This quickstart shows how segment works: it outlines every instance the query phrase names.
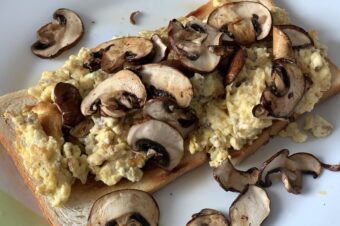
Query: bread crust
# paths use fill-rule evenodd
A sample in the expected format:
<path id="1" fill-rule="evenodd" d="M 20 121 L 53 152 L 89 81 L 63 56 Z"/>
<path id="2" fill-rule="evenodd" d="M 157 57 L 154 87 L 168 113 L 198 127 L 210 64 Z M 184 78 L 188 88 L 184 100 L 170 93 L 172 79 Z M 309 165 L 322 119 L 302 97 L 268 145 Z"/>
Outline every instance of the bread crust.
<path id="1" fill-rule="evenodd" d="M 35 196 L 43 213 L 51 225 L 59 226 L 70 225 L 86 225 L 88 215 L 94 201 L 101 196 L 112 191 L 127 188 L 131 188 L 138 189 L 150 192 L 154 192 L 184 174 L 203 164 L 208 159 L 206 154 L 201 152 L 194 155 L 186 154 L 179 166 L 172 171 L 168 172 L 156 167 L 146 169 L 143 177 L 140 182 L 134 183 L 124 180 L 113 186 L 107 186 L 100 182 L 97 182 L 92 179 L 86 184 L 75 183 L 72 188 L 72 193 L 68 202 L 59 208 L 53 208 L 47 198 L 39 194 L 35 193 L 35 183 L 29 175 L 18 152 L 16 151 L 14 141 L 16 137 L 13 124 L 3 116 L 6 111 L 19 112 L 22 107 L 26 105 L 31 105 L 37 103 L 34 99 L 28 96 L 27 90 L 23 90 L 0 97 L 0 141 L 8 152 L 13 160 L 20 174 L 29 188 Z M 254 141 L 239 151 L 231 153 L 231 158 L 234 163 L 238 163 L 255 152 L 266 143 L 281 130 L 287 126 L 287 122 L 280 121 L 276 121 L 272 126 L 264 130 L 260 136 Z M 333 76 L 332 86 L 330 90 L 326 92 L 322 100 L 324 100 L 340 92 L 340 71 L 334 64 L 329 61 L 331 72 Z M 213 10 L 212 0 L 186 16 L 195 16 L 199 18 L 203 18 Z M 257 0 L 264 3 L 269 9 L 275 7 L 271 0 Z"/>

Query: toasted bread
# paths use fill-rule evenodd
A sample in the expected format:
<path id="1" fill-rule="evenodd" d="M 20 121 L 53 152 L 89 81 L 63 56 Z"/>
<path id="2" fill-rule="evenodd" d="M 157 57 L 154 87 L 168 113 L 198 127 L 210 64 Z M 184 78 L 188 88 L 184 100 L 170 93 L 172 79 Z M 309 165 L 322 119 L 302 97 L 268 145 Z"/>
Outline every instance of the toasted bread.
<path id="1" fill-rule="evenodd" d="M 19 112 L 23 106 L 35 104 L 36 100 L 27 95 L 27 89 L 0 97 L 0 140 L 10 155 L 29 188 L 33 192 L 45 216 L 49 221 L 51 225 L 59 226 L 70 225 L 86 225 L 88 215 L 94 201 L 102 195 L 118 189 L 133 188 L 150 192 L 154 192 L 187 172 L 203 164 L 208 159 L 206 154 L 201 152 L 194 155 L 186 154 L 179 166 L 172 171 L 168 172 L 159 168 L 147 168 L 141 181 L 134 183 L 123 180 L 116 185 L 112 186 L 107 186 L 102 183 L 90 179 L 87 184 L 75 183 L 72 188 L 72 193 L 67 203 L 58 208 L 53 207 L 46 197 L 35 193 L 35 183 L 30 176 L 27 169 L 23 165 L 22 159 L 16 150 L 14 141 L 16 138 L 13 124 L 3 116 L 6 111 Z M 241 150 L 236 152 L 232 152 L 231 159 L 237 163 L 241 161 L 256 151 L 287 125 L 287 122 L 281 121 L 276 121 L 272 126 L 264 130 L 258 138 L 250 144 L 246 146 Z M 335 65 L 330 62 L 330 66 L 333 78 L 331 89 L 324 94 L 322 101 L 340 92 L 340 71 Z M 193 15 L 199 18 L 203 18 L 210 13 L 213 8 L 211 1 L 187 15 Z M 270 6 L 272 2 L 268 0 L 258 1 L 262 2 Z"/>

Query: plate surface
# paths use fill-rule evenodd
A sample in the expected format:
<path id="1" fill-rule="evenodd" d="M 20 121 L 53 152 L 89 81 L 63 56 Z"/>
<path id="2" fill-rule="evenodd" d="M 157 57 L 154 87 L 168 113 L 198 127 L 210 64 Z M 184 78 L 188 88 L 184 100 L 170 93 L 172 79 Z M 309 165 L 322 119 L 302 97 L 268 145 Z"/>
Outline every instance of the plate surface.
<path id="1" fill-rule="evenodd" d="M 42 71 L 59 67 L 67 59 L 68 55 L 75 53 L 83 46 L 91 47 L 114 36 L 132 34 L 136 34 L 141 30 L 151 30 L 166 25 L 169 19 L 183 15 L 203 4 L 205 0 L 192 1 L 188 0 L 169 0 L 165 1 L 149 0 L 129 0 L 125 1 L 103 0 L 99 1 L 91 0 L 76 0 L 64 1 L 42 0 L 30 1 L 4 0 L 0 12 L 1 45 L 0 58 L 0 95 L 34 85 L 38 80 Z M 332 173 L 325 170 L 321 177 L 315 180 L 308 176 L 304 177 L 304 183 L 302 195 L 293 195 L 286 192 L 280 183 L 275 183 L 268 191 L 272 201 L 272 211 L 264 226 L 272 226 L 301 225 L 318 226 L 322 225 L 335 226 L 339 225 L 338 214 L 338 203 L 340 199 L 340 173 Z M 230 205 L 238 194 L 224 192 L 213 179 L 211 169 L 206 165 L 180 178 L 170 185 L 154 194 L 159 204 L 161 212 L 161 226 L 184 226 L 192 214 L 204 208 L 214 208 L 227 213 Z M 51 16 L 55 9 L 63 7 L 73 9 L 82 17 L 85 24 L 85 36 L 79 44 L 56 59 L 48 60 L 43 60 L 32 55 L 30 51 L 30 46 L 35 40 L 35 31 L 41 26 L 51 20 Z M 307 2 L 300 0 L 281 0 L 276 3 L 290 11 L 293 23 L 301 26 L 308 30 L 313 29 L 318 30 L 321 41 L 329 48 L 329 56 L 335 64 L 340 65 L 340 26 L 338 20 L 340 2 L 329 0 L 311 0 Z M 315 113 L 320 114 L 332 123 L 335 129 L 330 137 L 323 139 L 314 139 L 310 137 L 306 144 L 296 144 L 287 139 L 275 138 L 239 167 L 245 169 L 261 164 L 264 160 L 282 148 L 290 149 L 291 153 L 304 151 L 312 153 L 319 157 L 326 162 L 335 163 L 340 161 L 340 118 L 339 114 L 340 104 L 340 95 L 317 107 Z M 8 194 L 15 199 L 36 213 L 41 214 L 32 196 L 23 183 L 11 161 L 4 151 L 0 151 L 0 190 Z M 139 9 L 143 13 L 138 21 L 140 25 L 134 26 L 129 23 L 129 17 L 130 13 Z M 0 203 L 0 226 L 5 218 L 1 210 L 5 209 L 9 212 L 20 212 L 18 205 L 10 205 L 11 209 Z"/>

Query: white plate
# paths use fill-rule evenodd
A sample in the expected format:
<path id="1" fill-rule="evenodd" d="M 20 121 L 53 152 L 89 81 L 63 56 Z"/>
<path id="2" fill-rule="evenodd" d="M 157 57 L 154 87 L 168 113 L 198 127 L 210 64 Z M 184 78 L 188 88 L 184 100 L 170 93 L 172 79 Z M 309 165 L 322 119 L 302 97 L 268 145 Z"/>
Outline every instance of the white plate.
<path id="1" fill-rule="evenodd" d="M 103 0 L 99 1 L 91 0 L 56 1 L 50 0 L 23 1 L 15 0 L 5 0 L 0 10 L 1 47 L 0 56 L 0 95 L 36 84 L 42 71 L 59 67 L 69 54 L 77 52 L 81 46 L 94 46 L 98 43 L 109 39 L 114 35 L 136 34 L 140 30 L 157 28 L 167 24 L 169 19 L 184 15 L 206 1 L 175 0 L 159 1 L 154 0 L 124 1 Z M 335 226 L 339 225 L 338 214 L 338 203 L 340 199 L 340 174 L 325 171 L 320 178 L 315 180 L 308 176 L 304 177 L 304 187 L 301 195 L 293 195 L 286 192 L 280 183 L 275 183 L 268 191 L 272 201 L 272 211 L 269 217 L 263 225 L 268 226 L 273 225 L 277 226 L 298 225 L 321 226 L 319 225 Z M 177 226 L 184 225 L 189 220 L 191 215 L 203 208 L 214 208 L 227 213 L 230 204 L 238 194 L 224 192 L 213 179 L 210 168 L 206 165 L 180 178 L 165 188 L 155 193 L 161 212 L 161 226 Z M 86 33 L 81 42 L 74 48 L 56 59 L 50 60 L 43 60 L 31 55 L 30 46 L 35 40 L 35 32 L 40 26 L 49 21 L 54 10 L 61 7 L 71 8 L 78 12 L 85 22 Z M 277 3 L 289 10 L 294 23 L 308 29 L 316 29 L 319 33 L 322 42 L 329 47 L 329 56 L 336 64 L 340 66 L 340 29 L 338 21 L 340 2 L 331 0 L 313 0 L 307 1 L 287 0 L 282 0 Z M 339 140 L 340 134 L 340 118 L 338 114 L 340 107 L 340 95 L 317 107 L 316 111 L 333 123 L 335 129 L 332 135 L 325 139 L 315 140 L 310 138 L 306 144 L 296 144 L 287 139 L 276 138 L 241 165 L 243 169 L 258 165 L 265 159 L 282 148 L 289 148 L 292 153 L 302 151 L 310 152 L 318 156 L 325 162 L 340 162 Z M 7 157 L 1 153 L 0 176 L 0 189 L 9 193 L 37 212 L 38 210 L 29 192 L 24 190 L 24 186 Z M 143 14 L 139 21 L 141 25 L 133 26 L 129 23 L 129 14 L 136 10 L 141 10 Z"/>

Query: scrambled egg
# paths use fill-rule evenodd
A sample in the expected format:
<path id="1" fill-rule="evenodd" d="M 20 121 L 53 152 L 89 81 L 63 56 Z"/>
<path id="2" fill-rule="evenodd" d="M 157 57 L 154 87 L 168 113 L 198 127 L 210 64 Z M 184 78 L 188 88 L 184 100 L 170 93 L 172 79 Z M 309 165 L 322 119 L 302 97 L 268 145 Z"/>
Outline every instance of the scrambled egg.
<path id="1" fill-rule="evenodd" d="M 299 129 L 298 124 L 294 122 L 293 123 L 289 123 L 287 127 L 279 133 L 279 136 L 284 137 L 289 137 L 293 139 L 296 143 L 303 143 L 307 141 L 308 135 Z"/>
<path id="2" fill-rule="evenodd" d="M 314 137 L 319 138 L 323 138 L 328 136 L 332 133 L 333 129 L 333 128 L 332 124 L 331 124 L 319 115 L 307 115 L 304 122 L 304 130 L 310 131 L 313 135 Z"/>

